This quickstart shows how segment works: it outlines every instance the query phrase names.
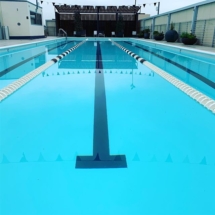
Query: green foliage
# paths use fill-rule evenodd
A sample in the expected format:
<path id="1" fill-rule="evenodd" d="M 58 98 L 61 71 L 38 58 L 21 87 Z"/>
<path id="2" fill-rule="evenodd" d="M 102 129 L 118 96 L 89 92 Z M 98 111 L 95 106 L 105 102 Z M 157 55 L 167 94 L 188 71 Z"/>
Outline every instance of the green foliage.
<path id="1" fill-rule="evenodd" d="M 181 38 L 185 38 L 194 39 L 196 38 L 196 35 L 191 33 L 183 32 L 180 36 Z"/>
<path id="2" fill-rule="evenodd" d="M 125 24 L 123 20 L 123 18 L 122 14 L 119 14 L 118 20 L 116 24 L 116 33 L 123 33 Z"/>
<path id="3" fill-rule="evenodd" d="M 148 28 L 146 29 L 145 30 L 144 28 L 143 33 L 150 33 L 150 29 Z"/>
<path id="4" fill-rule="evenodd" d="M 154 31 L 153 34 L 155 36 L 164 36 L 164 33 L 162 32 Z"/>
<path id="5" fill-rule="evenodd" d="M 138 37 L 142 38 L 144 35 L 143 31 L 140 31 L 138 35 Z"/>
<path id="6" fill-rule="evenodd" d="M 83 27 L 82 26 L 81 15 L 79 11 L 76 11 L 74 15 L 74 21 L 75 31 L 82 31 Z"/>
<path id="7" fill-rule="evenodd" d="M 172 22 L 170 26 L 170 30 L 174 30 L 175 24 Z"/>

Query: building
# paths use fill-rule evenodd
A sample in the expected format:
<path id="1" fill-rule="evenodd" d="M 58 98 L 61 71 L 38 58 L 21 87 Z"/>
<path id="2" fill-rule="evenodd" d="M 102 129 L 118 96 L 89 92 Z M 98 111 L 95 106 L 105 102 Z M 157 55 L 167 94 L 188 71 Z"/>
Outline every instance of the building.
<path id="1" fill-rule="evenodd" d="M 131 6 L 91 6 L 69 5 L 63 4 L 65 5 L 54 5 L 55 9 L 56 31 L 60 28 L 64 29 L 67 32 L 68 36 L 73 36 L 75 31 L 74 20 L 74 15 L 77 11 L 80 12 L 83 28 L 86 32 L 86 36 L 94 36 L 94 31 L 103 32 L 107 36 L 111 36 L 111 32 L 116 32 L 116 23 L 120 13 L 123 17 L 124 25 L 124 37 L 132 37 L 132 31 L 137 31 L 138 27 L 138 23 L 139 17 L 143 18 L 145 17 L 149 17 L 149 15 L 143 14 L 139 14 L 140 7 L 135 5 Z"/>
<path id="2" fill-rule="evenodd" d="M 13 0 L 1 0 L 0 3 L 0 28 L 2 28 L 2 26 L 8 26 L 9 28 L 9 33 L 10 39 L 30 39 L 43 38 L 44 36 L 44 27 L 42 21 L 42 8 L 39 6 L 25 0 L 21 0 L 17 1 Z M 2 39 L 2 35 L 0 35 L 0 39 Z"/>
<path id="3" fill-rule="evenodd" d="M 171 11 L 167 12 L 157 15 L 142 19 L 141 21 L 141 30 L 148 28 L 153 32 L 154 31 L 166 32 L 170 27 L 171 23 L 175 24 L 174 25 L 174 29 L 180 34 L 184 32 L 193 33 L 197 36 L 199 45 L 209 46 L 214 47 L 215 45 L 215 0 L 207 0 L 209 1 L 204 1 Z M 151 38 L 153 38 L 153 34 L 151 34 Z M 177 41 L 180 42 L 180 37 Z"/>

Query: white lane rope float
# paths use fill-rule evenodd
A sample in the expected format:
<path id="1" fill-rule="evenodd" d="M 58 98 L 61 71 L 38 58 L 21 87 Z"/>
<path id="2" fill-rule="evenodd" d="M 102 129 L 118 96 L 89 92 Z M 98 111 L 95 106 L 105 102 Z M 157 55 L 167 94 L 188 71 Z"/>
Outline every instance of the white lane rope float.
<path id="1" fill-rule="evenodd" d="M 23 76 L 17 80 L 8 85 L 2 89 L 0 91 L 0 102 L 2 101 L 10 95 L 37 76 L 45 70 L 47 69 L 54 64 L 59 61 L 71 52 L 78 48 L 81 45 L 89 39 L 87 39 L 79 43 L 73 47 L 64 52 L 60 55 L 57 56 L 36 69 Z"/>
<path id="2" fill-rule="evenodd" d="M 215 114 L 215 100 L 214 100 L 197 90 L 185 83 L 156 66 L 142 58 L 136 54 L 127 49 L 115 42 L 110 39 L 109 40 L 117 46 L 135 59 L 149 68 L 162 77 L 176 87 L 195 100 L 213 113 Z"/>

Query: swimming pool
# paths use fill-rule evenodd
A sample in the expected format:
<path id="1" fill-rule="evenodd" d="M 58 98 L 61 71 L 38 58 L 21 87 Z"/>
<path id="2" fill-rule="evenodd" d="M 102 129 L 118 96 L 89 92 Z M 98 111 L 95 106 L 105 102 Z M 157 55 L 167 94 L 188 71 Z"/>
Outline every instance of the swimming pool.
<path id="1" fill-rule="evenodd" d="M 84 41 L 81 45 L 64 56 L 59 56 L 79 43 L 79 41 L 71 41 L 64 49 L 65 43 L 46 46 L 39 46 L 40 51 L 31 51 L 41 56 L 25 54 L 35 60 L 25 66 L 25 73 L 17 67 L 1 77 L 0 86 L 4 87 L 12 81 L 30 72 L 33 64 L 33 69 L 39 68 L 44 62 L 52 61 L 53 65 L 49 67 L 5 99 L 0 104 L 0 190 L 1 214 L 141 214 L 215 214 L 215 189 L 214 185 L 215 175 L 215 146 L 214 142 L 215 126 L 215 118 L 214 114 L 181 91 L 151 69 L 121 50 L 114 42 L 122 46 L 167 71 L 201 91 L 213 99 L 214 89 L 205 82 L 200 83 L 202 76 L 213 82 L 213 63 L 208 62 L 209 70 L 197 70 L 202 61 L 197 65 L 193 62 L 189 64 L 191 58 L 184 59 L 169 52 L 152 50 L 133 40 L 119 41 L 110 41 L 106 39 L 90 39 Z M 30 53 L 19 50 L 17 56 L 22 57 L 22 53 Z M 186 65 L 188 69 L 192 70 L 192 74 L 183 70 Z M 13 61 L 9 67 L 16 65 L 21 62 Z M 184 66 L 180 69 L 175 63 Z M 196 75 L 201 71 L 201 77 Z"/>

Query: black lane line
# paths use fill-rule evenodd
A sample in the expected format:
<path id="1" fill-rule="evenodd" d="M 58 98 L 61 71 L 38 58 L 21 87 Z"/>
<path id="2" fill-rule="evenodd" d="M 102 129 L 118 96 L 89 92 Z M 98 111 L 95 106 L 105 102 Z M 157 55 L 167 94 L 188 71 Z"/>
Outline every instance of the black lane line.
<path id="1" fill-rule="evenodd" d="M 215 89 L 215 82 L 214 82 L 209 79 L 208 79 L 205 77 L 195 72 L 194 71 L 187 68 L 171 60 L 160 55 L 156 53 L 154 53 L 137 45 L 134 46 L 136 47 L 143 50 L 144 51 L 148 52 L 168 62 L 176 66 L 186 72 L 195 77 L 209 86 Z M 132 45 L 132 43 L 124 41 L 126 43 Z"/>
<path id="2" fill-rule="evenodd" d="M 77 156 L 76 161 L 76 168 L 86 168 L 84 169 L 93 168 L 127 168 L 126 155 L 110 155 L 109 146 L 108 124 L 107 113 L 106 98 L 104 78 L 103 70 L 102 57 L 100 46 L 100 42 L 97 42 L 96 65 L 97 71 L 95 77 L 95 90 L 94 113 L 94 123 L 93 146 L 93 156 Z"/>
<path id="3" fill-rule="evenodd" d="M 60 45 L 55 47 L 47 50 L 47 51 L 42 52 L 41 53 L 29 58 L 18 63 L 0 72 L 0 77 L 1 77 L 6 74 L 10 72 L 20 66 L 39 56 L 44 54 L 48 51 L 51 51 L 52 50 L 61 46 L 65 45 L 66 44 L 62 44 Z M 67 42 L 70 43 L 75 41 L 70 41 L 72 42 Z"/>

